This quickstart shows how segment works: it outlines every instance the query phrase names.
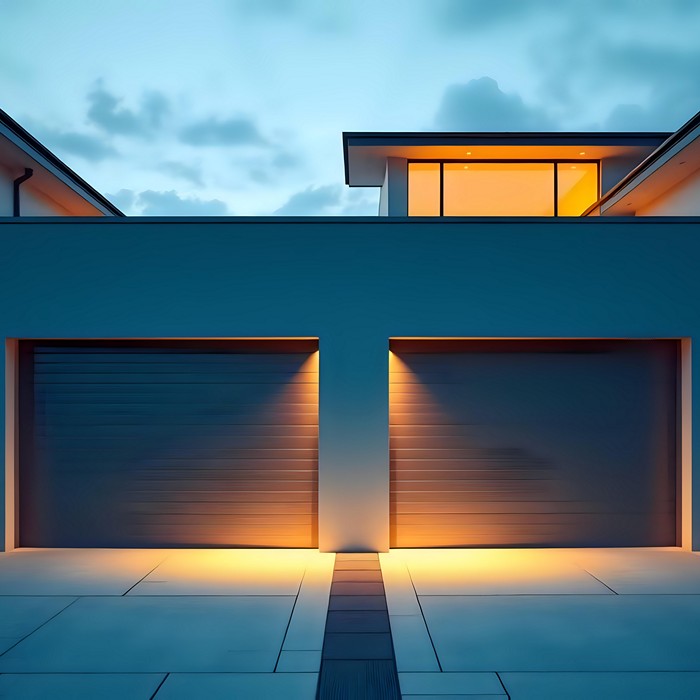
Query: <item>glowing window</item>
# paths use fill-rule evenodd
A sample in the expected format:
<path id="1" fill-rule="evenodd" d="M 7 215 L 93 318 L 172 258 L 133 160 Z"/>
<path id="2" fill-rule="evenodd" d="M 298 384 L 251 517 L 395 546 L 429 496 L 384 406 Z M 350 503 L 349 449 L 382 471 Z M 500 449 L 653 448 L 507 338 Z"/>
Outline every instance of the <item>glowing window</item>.
<path id="1" fill-rule="evenodd" d="M 558 189 L 558 216 L 579 216 L 592 204 L 598 199 L 598 168 L 596 163 L 557 163 Z"/>
<path id="2" fill-rule="evenodd" d="M 408 163 L 408 216 L 440 216 L 440 163 Z"/>
<path id="3" fill-rule="evenodd" d="M 497 163 L 469 162 L 465 163 L 444 163 L 444 216 L 554 216 L 554 163 Z"/>

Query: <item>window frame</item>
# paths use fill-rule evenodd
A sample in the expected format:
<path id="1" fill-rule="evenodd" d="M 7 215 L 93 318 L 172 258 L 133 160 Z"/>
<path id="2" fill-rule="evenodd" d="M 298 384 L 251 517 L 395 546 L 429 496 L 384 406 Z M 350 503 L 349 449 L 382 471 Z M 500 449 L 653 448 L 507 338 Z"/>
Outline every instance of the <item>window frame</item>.
<path id="1" fill-rule="evenodd" d="M 454 163 L 467 165 L 472 164 L 498 163 L 503 164 L 551 164 L 553 168 L 553 184 L 554 212 L 553 217 L 559 217 L 558 188 L 558 164 L 596 164 L 596 200 L 601 198 L 601 159 L 468 159 L 426 159 L 412 158 L 407 160 L 406 180 L 407 184 L 406 190 L 407 194 L 406 211 L 410 204 L 408 200 L 410 193 L 410 163 L 434 163 L 439 165 L 440 197 L 439 216 L 444 217 L 444 165 Z"/>

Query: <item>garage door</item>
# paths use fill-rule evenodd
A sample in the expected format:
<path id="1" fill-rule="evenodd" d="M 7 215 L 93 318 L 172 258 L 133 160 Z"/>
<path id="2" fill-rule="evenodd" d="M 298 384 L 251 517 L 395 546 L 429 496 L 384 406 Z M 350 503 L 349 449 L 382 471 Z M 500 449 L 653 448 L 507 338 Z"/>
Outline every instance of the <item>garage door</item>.
<path id="1" fill-rule="evenodd" d="M 392 341 L 390 385 L 391 401 L 391 544 L 395 547 L 468 546 L 667 546 L 676 544 L 676 427 L 677 343 L 671 341 L 419 341 Z"/>
<path id="2" fill-rule="evenodd" d="M 52 547 L 123 547 L 238 546 L 317 547 L 317 501 L 318 381 L 316 341 L 262 341 L 226 342 L 117 342 L 102 343 L 26 342 L 21 345 L 20 386 L 19 538 L 21 546 Z"/>

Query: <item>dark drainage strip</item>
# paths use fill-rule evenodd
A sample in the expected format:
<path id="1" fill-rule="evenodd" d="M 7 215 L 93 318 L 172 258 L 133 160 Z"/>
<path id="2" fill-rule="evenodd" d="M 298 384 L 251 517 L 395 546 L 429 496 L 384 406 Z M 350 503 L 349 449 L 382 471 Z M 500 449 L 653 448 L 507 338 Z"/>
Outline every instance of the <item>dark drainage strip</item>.
<path id="1" fill-rule="evenodd" d="M 383 582 L 377 554 L 336 554 L 326 626 L 317 696 L 317 700 L 400 700 L 399 683 Z"/>

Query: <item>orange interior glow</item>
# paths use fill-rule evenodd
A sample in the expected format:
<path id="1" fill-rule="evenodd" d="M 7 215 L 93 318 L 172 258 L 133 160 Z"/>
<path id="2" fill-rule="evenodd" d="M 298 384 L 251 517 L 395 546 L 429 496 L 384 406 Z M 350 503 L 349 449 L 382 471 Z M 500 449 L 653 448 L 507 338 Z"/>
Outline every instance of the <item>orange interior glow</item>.
<path id="1" fill-rule="evenodd" d="M 408 168 L 408 216 L 440 216 L 440 163 L 409 163 Z"/>
<path id="2" fill-rule="evenodd" d="M 564 163 L 558 163 L 558 216 L 579 216 L 592 204 L 598 199 L 598 176 L 596 163 L 578 163 L 574 166 Z"/>
<path id="3" fill-rule="evenodd" d="M 552 163 L 492 163 L 476 162 L 469 164 L 468 168 L 459 163 L 444 163 L 444 216 L 554 216 L 553 189 L 554 167 Z"/>

